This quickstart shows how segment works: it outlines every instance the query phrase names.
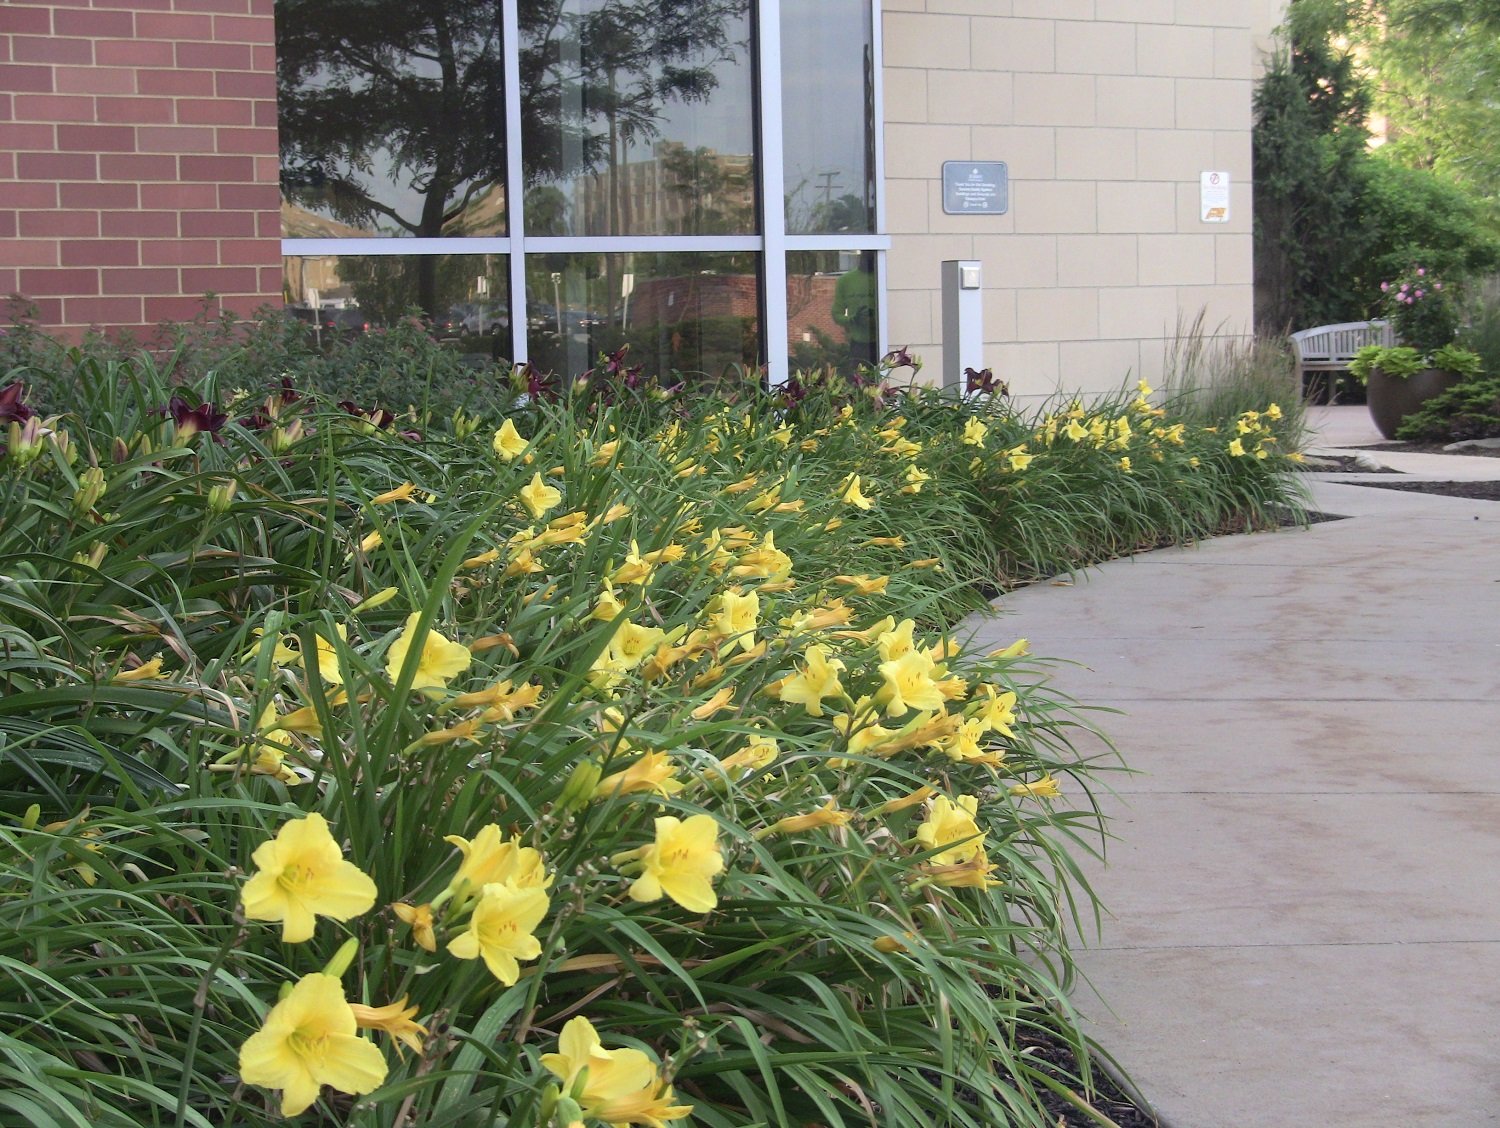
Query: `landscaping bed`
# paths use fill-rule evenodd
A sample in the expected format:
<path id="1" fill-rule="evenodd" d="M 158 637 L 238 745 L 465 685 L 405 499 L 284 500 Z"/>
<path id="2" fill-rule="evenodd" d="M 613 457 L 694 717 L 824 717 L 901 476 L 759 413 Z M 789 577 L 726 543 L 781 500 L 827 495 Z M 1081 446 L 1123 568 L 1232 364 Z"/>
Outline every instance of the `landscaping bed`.
<path id="1" fill-rule="evenodd" d="M 806 380 L 770 396 L 748 387 L 713 401 L 644 376 L 617 353 L 577 382 L 521 370 L 441 413 L 310 394 L 293 368 L 165 372 L 156 360 L 79 352 L 65 373 L 17 363 L 0 397 L 9 439 L 1 464 L 0 889 L 12 927 L 0 934 L 0 1003 L 26 1032 L 0 1031 L 0 1079 L 26 1123 L 265 1125 L 295 1114 L 320 1123 L 823 1123 L 1056 1125 L 1055 1099 L 1115 1107 L 1063 1003 L 1073 971 L 1065 936 L 1096 910 L 1072 858 L 1102 843 L 1094 792 L 1120 764 L 1074 751 L 1093 714 L 1051 688 L 1025 643 L 976 654 L 951 631 L 994 588 L 1067 572 L 1147 544 L 1274 526 L 1298 502 L 1280 413 L 1269 405 L 1210 422 L 1138 394 L 1021 417 L 999 397 L 964 401 L 888 385 L 903 356 L 858 382 Z M 29 378 L 47 385 L 55 415 L 28 408 Z"/>
<path id="2" fill-rule="evenodd" d="M 1474 457 L 1500 458 L 1500 447 L 1471 447 L 1458 450 L 1447 449 L 1450 444 L 1394 441 L 1370 445 L 1364 449 L 1375 452 L 1441 454 Z"/>
<path id="3" fill-rule="evenodd" d="M 1371 482 L 1361 481 L 1349 484 L 1363 486 L 1474 500 L 1500 501 L 1500 481 L 1435 481 Z"/>

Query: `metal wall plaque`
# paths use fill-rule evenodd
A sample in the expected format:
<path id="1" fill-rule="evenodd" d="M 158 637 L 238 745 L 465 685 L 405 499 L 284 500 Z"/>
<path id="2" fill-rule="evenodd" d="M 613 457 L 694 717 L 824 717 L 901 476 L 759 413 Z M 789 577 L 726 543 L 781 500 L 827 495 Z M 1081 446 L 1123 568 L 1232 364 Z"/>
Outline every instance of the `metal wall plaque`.
<path id="1" fill-rule="evenodd" d="M 1008 210 L 1008 172 L 1006 162 L 965 161 L 948 161 L 943 163 L 943 210 L 948 215 L 1002 215 Z"/>

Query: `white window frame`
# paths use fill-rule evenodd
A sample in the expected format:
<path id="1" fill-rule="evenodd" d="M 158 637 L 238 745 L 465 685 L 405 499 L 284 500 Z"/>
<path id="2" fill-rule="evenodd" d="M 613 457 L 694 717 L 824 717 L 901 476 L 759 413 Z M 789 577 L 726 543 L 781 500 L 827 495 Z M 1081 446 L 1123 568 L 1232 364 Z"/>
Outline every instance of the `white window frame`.
<path id="1" fill-rule="evenodd" d="M 886 228 L 884 174 L 883 55 L 880 0 L 869 0 L 872 20 L 874 132 L 875 232 L 867 234 L 789 235 L 785 224 L 781 36 L 781 0 L 754 0 L 753 9 L 757 45 L 755 82 L 758 94 L 757 165 L 762 231 L 754 235 L 655 236 L 527 236 L 523 208 L 514 205 L 525 198 L 521 145 L 510 140 L 522 137 L 519 61 L 519 0 L 501 0 L 507 140 L 506 194 L 510 235 L 504 237 L 281 239 L 282 256 L 459 255 L 508 255 L 511 311 L 527 309 L 526 255 L 554 253 L 580 254 L 634 252 L 756 252 L 761 262 L 761 332 L 769 383 L 777 387 L 788 381 L 786 258 L 788 251 L 860 251 L 875 252 L 880 351 L 888 351 L 885 261 L 891 240 Z M 518 365 L 529 358 L 526 316 L 512 316 L 513 358 Z"/>

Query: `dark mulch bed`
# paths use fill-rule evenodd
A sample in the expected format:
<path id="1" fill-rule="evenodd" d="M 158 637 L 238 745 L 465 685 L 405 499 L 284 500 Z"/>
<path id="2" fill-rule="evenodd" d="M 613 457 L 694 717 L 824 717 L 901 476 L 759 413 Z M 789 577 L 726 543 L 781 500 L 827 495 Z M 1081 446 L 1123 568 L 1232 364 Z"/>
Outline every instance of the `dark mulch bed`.
<path id="1" fill-rule="evenodd" d="M 1096 1064 L 1093 1071 L 1095 1086 L 1093 1107 L 1121 1128 L 1158 1128 L 1160 1121 L 1138 1107 L 1132 1097 Z M 1055 1066 L 1061 1076 L 1076 1072 L 1076 1061 L 1070 1049 L 1063 1043 L 1046 1039 L 1035 1032 L 1019 1036 L 1017 1049 L 1035 1058 Z M 1044 1105 L 1059 1128 L 1081 1128 L 1098 1124 L 1064 1099 L 1049 1093 L 1044 1096 Z"/>
<path id="2" fill-rule="evenodd" d="M 1474 448 L 1455 451 L 1444 450 L 1444 444 L 1413 442 L 1392 441 L 1376 444 L 1362 448 L 1374 452 L 1441 454 L 1486 457 L 1500 457 L 1500 448 Z"/>
<path id="3" fill-rule="evenodd" d="M 1348 484 L 1374 488 L 1379 488 L 1438 495 L 1471 500 L 1500 501 L 1500 481 L 1405 481 L 1401 482 L 1377 481 L 1361 481 Z"/>
<path id="4" fill-rule="evenodd" d="M 1319 454 L 1308 458 L 1315 458 L 1316 462 L 1310 461 L 1296 465 L 1298 471 L 1308 473 L 1364 473 L 1395 474 L 1400 472 L 1385 466 L 1373 468 L 1359 465 L 1356 460 L 1358 456 L 1348 455 Z"/>

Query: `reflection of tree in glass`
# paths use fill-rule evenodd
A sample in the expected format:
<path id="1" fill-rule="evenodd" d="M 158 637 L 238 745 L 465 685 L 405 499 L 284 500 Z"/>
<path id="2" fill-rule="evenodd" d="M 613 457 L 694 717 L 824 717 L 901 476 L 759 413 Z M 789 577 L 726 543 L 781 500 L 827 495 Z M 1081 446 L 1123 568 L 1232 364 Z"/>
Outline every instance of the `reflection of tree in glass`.
<path id="1" fill-rule="evenodd" d="M 567 214 L 568 204 L 567 198 L 561 190 L 551 185 L 537 185 L 527 190 L 524 202 L 528 234 L 542 236 L 558 236 L 567 234 L 568 226 Z"/>
<path id="2" fill-rule="evenodd" d="M 683 213 L 677 224 L 682 234 L 739 233 L 753 226 L 753 196 L 751 191 L 749 162 L 742 158 L 719 154 L 705 147 L 691 149 L 678 145 L 663 146 L 662 164 L 669 191 L 678 197 Z"/>
<path id="3" fill-rule="evenodd" d="M 831 196 L 831 184 L 825 180 L 832 174 L 820 174 L 826 183 L 814 187 L 808 179 L 801 180 L 785 197 L 788 231 L 796 233 L 862 233 L 872 230 L 867 202 L 855 193 L 845 193 L 835 198 Z"/>
<path id="4" fill-rule="evenodd" d="M 340 258 L 338 268 L 340 277 L 349 284 L 357 305 L 376 326 L 391 326 L 415 306 L 435 316 L 444 315 L 466 303 L 478 274 L 487 276 L 491 293 L 504 294 L 505 278 L 504 258 L 497 256 L 489 266 L 483 256 L 357 256 Z M 429 307 L 415 299 L 423 281 L 424 271 L 431 281 L 434 306 Z"/>
<path id="5" fill-rule="evenodd" d="M 278 101 L 283 192 L 289 200 L 353 225 L 424 237 L 462 233 L 471 209 L 484 215 L 485 234 L 503 231 L 503 196 L 492 194 L 505 173 L 503 86 L 497 0 L 277 0 Z M 418 301 L 425 312 L 435 312 L 438 302 L 435 266 L 421 266 Z"/>
<path id="6" fill-rule="evenodd" d="M 579 0 L 523 0 L 521 7 L 521 86 L 524 93 L 523 140 L 529 181 L 554 181 L 602 169 L 607 173 L 607 229 L 587 234 L 624 234 L 633 230 L 632 199 L 623 180 L 628 149 L 659 136 L 663 107 L 669 102 L 707 102 L 718 85 L 717 68 L 736 62 L 744 46 L 732 34 L 743 25 L 750 0 L 620 0 L 579 12 Z"/>
<path id="7" fill-rule="evenodd" d="M 289 202 L 359 228 L 420 237 L 505 233 L 505 136 L 499 0 L 277 0 L 278 100 L 283 193 Z M 715 68 L 736 57 L 735 30 L 744 26 L 749 0 L 624 0 L 578 15 L 578 0 L 521 0 L 520 15 L 521 118 L 529 184 L 535 186 L 602 166 L 616 170 L 630 145 L 657 135 L 663 106 L 669 101 L 705 102 L 717 85 Z M 567 217 L 557 198 L 530 193 L 540 233 L 565 234 Z M 419 261 L 415 299 L 428 314 L 441 311 L 436 267 Z M 612 180 L 612 214 L 625 231 L 629 206 Z"/>

